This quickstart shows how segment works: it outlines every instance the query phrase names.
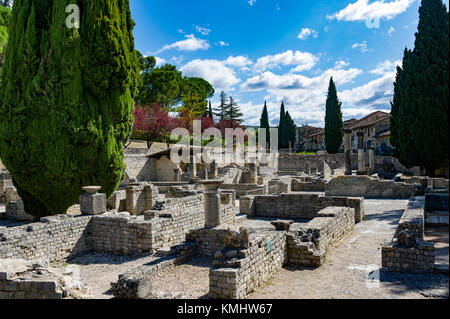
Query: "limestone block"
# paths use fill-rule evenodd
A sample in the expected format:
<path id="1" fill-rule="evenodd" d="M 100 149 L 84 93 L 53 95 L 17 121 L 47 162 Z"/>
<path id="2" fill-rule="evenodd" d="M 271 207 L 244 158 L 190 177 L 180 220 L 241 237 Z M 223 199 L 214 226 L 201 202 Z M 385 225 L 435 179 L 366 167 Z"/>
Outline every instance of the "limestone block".
<path id="1" fill-rule="evenodd" d="M 106 202 L 107 204 L 106 195 L 104 194 L 98 193 L 96 194 L 82 194 L 80 197 L 80 210 L 82 214 L 87 215 L 97 215 L 102 214 L 106 212 Z"/>

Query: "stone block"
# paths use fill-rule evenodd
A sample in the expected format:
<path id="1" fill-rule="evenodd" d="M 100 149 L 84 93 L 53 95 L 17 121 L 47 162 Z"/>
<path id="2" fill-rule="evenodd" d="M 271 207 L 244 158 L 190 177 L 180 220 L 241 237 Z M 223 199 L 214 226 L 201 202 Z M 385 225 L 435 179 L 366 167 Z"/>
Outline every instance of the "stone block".
<path id="1" fill-rule="evenodd" d="M 87 215 L 98 215 L 102 214 L 106 212 L 106 202 L 107 204 L 106 195 L 104 194 L 98 193 L 96 194 L 82 194 L 80 197 L 80 210 L 82 214 Z"/>

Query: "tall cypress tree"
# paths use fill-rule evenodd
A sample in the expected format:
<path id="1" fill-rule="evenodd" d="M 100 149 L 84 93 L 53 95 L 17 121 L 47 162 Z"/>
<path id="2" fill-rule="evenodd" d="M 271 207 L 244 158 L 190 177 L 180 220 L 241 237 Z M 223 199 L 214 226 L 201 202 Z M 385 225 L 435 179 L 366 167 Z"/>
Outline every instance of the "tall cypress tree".
<path id="1" fill-rule="evenodd" d="M 288 123 L 287 123 L 285 107 L 284 102 L 282 102 L 280 110 L 280 120 L 278 128 L 278 132 L 279 136 L 278 135 L 279 143 L 279 147 L 280 149 L 287 148 L 289 147 L 288 142 Z"/>
<path id="2" fill-rule="evenodd" d="M 266 102 L 265 102 L 263 110 L 260 121 L 260 128 L 265 129 L 266 131 L 266 144 L 269 149 L 270 145 L 270 125 L 268 115 L 267 105 Z"/>
<path id="3" fill-rule="evenodd" d="M 343 140 L 343 123 L 341 107 L 342 103 L 338 99 L 336 87 L 332 77 L 331 77 L 329 85 L 327 98 L 326 103 L 325 130 L 325 137 L 326 149 L 329 154 L 334 154 L 338 153 L 338 152 Z"/>
<path id="4" fill-rule="evenodd" d="M 211 102 L 210 100 L 209 102 L 208 117 L 212 119 L 213 119 L 213 112 Z"/>
<path id="5" fill-rule="evenodd" d="M 82 186 L 99 185 L 108 196 L 116 189 L 124 176 L 123 147 L 131 133 L 133 122 L 132 112 L 139 78 L 139 65 L 134 46 L 133 25 L 128 0 L 38 0 L 14 1 L 10 30 L 10 34 L 3 71 L 0 101 L 0 157 L 10 172 L 18 192 L 24 202 L 26 212 L 38 218 L 47 215 L 65 213 L 68 207 L 78 202 Z M 66 6 L 74 3 L 79 6 L 81 20 L 80 29 L 66 27 Z"/>
<path id="6" fill-rule="evenodd" d="M 449 78 L 449 14 L 446 7 L 441 0 L 423 0 L 419 9 L 419 20 L 418 31 L 415 35 L 415 46 L 413 51 L 405 49 L 402 67 L 398 67 L 396 79 L 394 86 L 394 97 L 392 102 L 391 131 L 391 143 L 395 147 L 394 154 L 404 165 L 409 167 L 419 165 L 426 168 L 428 174 L 433 176 L 436 169 L 448 164 L 448 132 Z"/>
<path id="7" fill-rule="evenodd" d="M 288 111 L 286 113 L 287 131 L 286 133 L 287 137 L 288 147 L 290 141 L 293 148 L 295 146 L 296 136 L 296 127 L 295 123 L 290 115 Z"/>

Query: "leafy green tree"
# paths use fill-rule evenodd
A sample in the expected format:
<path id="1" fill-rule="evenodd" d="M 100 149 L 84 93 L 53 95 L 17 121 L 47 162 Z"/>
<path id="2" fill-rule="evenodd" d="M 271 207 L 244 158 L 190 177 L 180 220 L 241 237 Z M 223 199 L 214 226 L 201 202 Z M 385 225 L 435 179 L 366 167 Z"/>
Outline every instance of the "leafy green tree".
<path id="1" fill-rule="evenodd" d="M 139 61 L 140 69 L 140 77 L 138 90 L 139 90 L 138 94 L 135 99 L 137 104 L 144 105 L 149 105 L 153 103 L 157 103 L 157 101 L 151 101 L 150 96 L 152 87 L 151 82 L 151 74 L 156 65 L 156 60 L 153 56 L 149 56 L 145 57 L 138 51 L 136 51 L 137 57 Z"/>
<path id="2" fill-rule="evenodd" d="M 328 93 L 326 103 L 325 130 L 325 139 L 326 149 L 329 154 L 334 154 L 338 153 L 343 140 L 343 124 L 342 113 L 341 108 L 342 104 L 338 99 L 336 87 L 332 77 L 331 78 L 329 84 Z"/>
<path id="3" fill-rule="evenodd" d="M 134 26 L 127 0 L 79 0 L 81 23 L 79 29 L 66 27 L 66 6 L 74 0 L 22 0 L 14 2 L 9 37 L 3 70 L 0 102 L 0 157 L 12 176 L 14 184 L 25 205 L 25 210 L 36 218 L 48 215 L 65 213 L 68 207 L 78 202 L 82 186 L 99 185 L 108 196 L 116 189 L 124 176 L 123 148 L 132 131 L 134 102 L 133 98 L 137 92 L 139 73 L 139 65 L 135 51 L 132 30 Z"/>
<path id="4" fill-rule="evenodd" d="M 265 102 L 263 110 L 260 121 L 260 128 L 267 130 L 266 131 L 266 144 L 269 149 L 270 145 L 270 125 L 269 120 L 267 107 L 267 103 Z"/>
<path id="5" fill-rule="evenodd" d="M 185 76 L 181 89 L 181 100 L 182 104 L 181 108 L 186 109 L 193 113 L 194 117 L 201 117 L 207 111 L 207 107 L 208 103 L 207 99 L 212 97 L 214 94 L 214 90 L 210 83 L 205 80 L 201 78 L 194 77 L 190 78 Z"/>
<path id="6" fill-rule="evenodd" d="M 435 170 L 448 164 L 448 145 L 449 75 L 449 14 L 446 7 L 441 0 L 423 0 L 419 9 L 419 20 L 418 31 L 415 35 L 415 46 L 413 50 L 405 49 L 402 67 L 397 68 L 396 80 L 394 84 L 394 97 L 392 102 L 391 123 L 391 142 L 394 147 L 394 154 L 402 164 L 408 167 L 418 165 L 426 168 L 427 174 L 434 175 Z"/>
<path id="7" fill-rule="evenodd" d="M 208 117 L 212 119 L 213 119 L 213 111 L 210 99 L 209 101 Z"/>
<path id="8" fill-rule="evenodd" d="M 145 79 L 141 92 L 142 95 L 139 99 L 139 103 L 144 104 L 149 104 L 158 103 L 164 107 L 170 109 L 177 105 L 181 100 L 183 81 L 182 72 L 177 70 L 175 65 L 166 64 L 166 65 L 152 69 L 152 70 Z"/>
<path id="9" fill-rule="evenodd" d="M 3 7 L 11 7 L 13 3 L 13 1 L 11 0 L 0 0 L 0 6 Z"/>

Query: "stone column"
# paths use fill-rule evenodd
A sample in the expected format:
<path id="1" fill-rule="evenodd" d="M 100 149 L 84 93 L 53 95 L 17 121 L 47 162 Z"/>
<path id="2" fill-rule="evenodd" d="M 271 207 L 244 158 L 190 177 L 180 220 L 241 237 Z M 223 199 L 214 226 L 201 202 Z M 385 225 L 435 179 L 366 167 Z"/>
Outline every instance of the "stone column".
<path id="1" fill-rule="evenodd" d="M 289 141 L 289 153 L 292 153 L 292 143 L 293 142 Z"/>
<path id="2" fill-rule="evenodd" d="M 210 175 L 211 179 L 213 179 L 217 178 L 218 174 L 218 168 L 216 163 L 214 159 L 210 165 L 211 177 Z"/>
<path id="3" fill-rule="evenodd" d="M 81 189 L 86 192 L 80 196 L 80 210 L 82 214 L 87 215 L 98 215 L 102 214 L 106 212 L 106 206 L 107 200 L 105 195 L 97 192 L 102 188 L 99 186 L 86 186 Z"/>
<path id="4" fill-rule="evenodd" d="M 311 175 L 311 164 L 310 162 L 306 162 L 306 172 L 305 172 L 306 174 Z"/>
<path id="5" fill-rule="evenodd" d="M 211 180 L 207 181 L 205 180 L 200 182 L 204 187 L 204 196 L 205 204 L 204 208 L 205 220 L 205 227 L 209 228 L 213 228 L 221 224 L 220 212 L 221 208 L 221 200 L 219 190 L 220 186 L 225 182 L 221 180 Z"/>
<path id="6" fill-rule="evenodd" d="M 369 146 L 369 175 L 372 175 L 374 173 L 375 167 L 375 149 L 372 145 L 370 148 Z"/>
<path id="7" fill-rule="evenodd" d="M 207 167 L 204 167 L 203 171 L 204 169 L 204 174 L 205 180 L 208 180 L 209 178 L 208 174 L 208 170 Z"/>
<path id="8" fill-rule="evenodd" d="M 364 143 L 363 145 L 364 138 L 364 134 L 363 132 L 359 132 L 357 133 L 358 139 L 358 174 L 360 175 L 364 175 L 366 174 L 365 169 L 364 150 Z"/>
<path id="9" fill-rule="evenodd" d="M 152 185 L 146 185 L 144 188 L 145 203 L 144 210 L 145 211 L 150 210 L 152 209 L 154 204 L 153 201 L 153 190 Z"/>
<path id="10" fill-rule="evenodd" d="M 352 130 L 348 129 L 344 129 L 344 146 L 345 166 L 345 175 L 350 176 L 352 175 L 351 152 L 352 150 L 351 143 L 351 136 Z"/>
<path id="11" fill-rule="evenodd" d="M 180 168 L 176 168 L 175 170 L 174 168 L 174 181 L 176 182 L 180 182 L 181 180 L 181 173 Z"/>

